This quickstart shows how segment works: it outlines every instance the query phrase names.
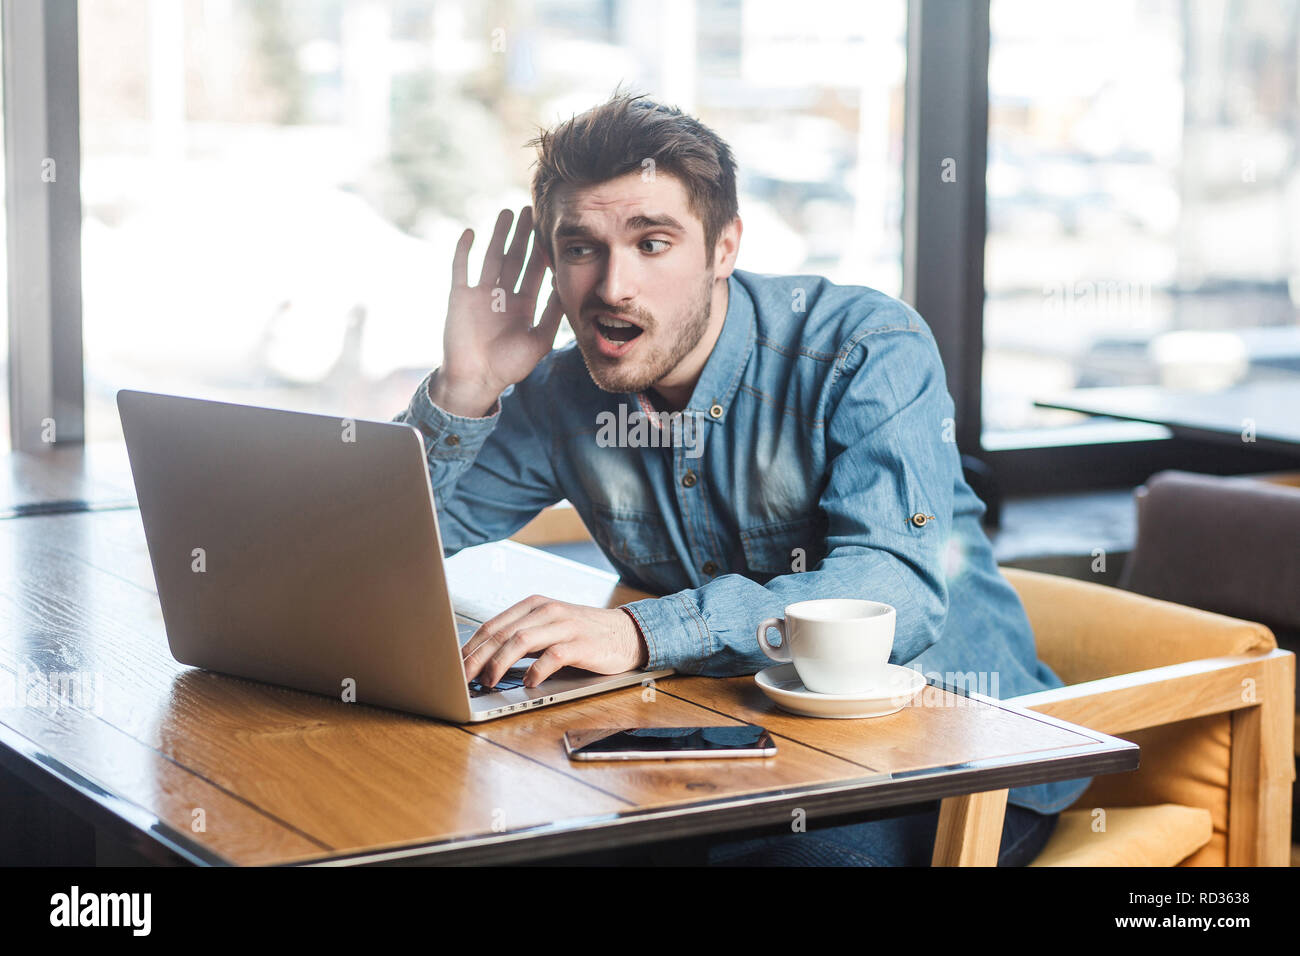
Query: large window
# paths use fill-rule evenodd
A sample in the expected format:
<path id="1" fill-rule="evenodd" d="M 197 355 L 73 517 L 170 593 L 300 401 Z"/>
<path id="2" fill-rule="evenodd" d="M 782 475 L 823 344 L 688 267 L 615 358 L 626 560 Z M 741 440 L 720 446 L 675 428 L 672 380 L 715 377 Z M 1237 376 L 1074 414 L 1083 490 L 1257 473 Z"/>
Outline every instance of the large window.
<path id="1" fill-rule="evenodd" d="M 1203 390 L 1300 375 L 1300 87 L 1300 4 L 1293 0 L 1108 0 L 1042 3 L 1035 0 L 993 0 L 991 8 L 986 269 L 983 372 L 983 420 L 986 437 L 1017 430 L 1035 431 L 1079 422 L 1080 414 L 1034 407 L 1033 400 L 1074 387 L 1152 384 Z"/>
<path id="2" fill-rule="evenodd" d="M 737 152 L 744 231 L 739 267 L 764 272 L 810 272 L 899 293 L 905 1 L 801 3 L 707 0 L 651 3 L 582 0 L 482 3 L 475 0 L 95 0 L 80 4 L 84 309 L 87 438 L 120 436 L 113 394 L 124 386 L 384 419 L 405 404 L 419 379 L 439 361 L 453 245 L 466 224 L 476 228 L 478 258 L 498 209 L 528 204 L 532 152 L 522 146 L 538 129 L 602 101 L 619 84 L 681 106 L 715 128 Z"/>
<path id="3" fill-rule="evenodd" d="M 8 274 L 8 257 L 7 252 L 8 232 L 4 207 L 0 207 L 0 450 L 7 452 L 12 446 L 10 423 L 9 370 L 9 319 L 7 278 Z M 8 187 L 7 182 L 3 132 L 3 124 L 0 124 L 0 195 L 4 195 Z M 3 102 L 3 70 L 0 70 L 0 102 Z M 0 17 L 0 31 L 4 29 Z M 0 43 L 4 40 L 0 32 Z"/>

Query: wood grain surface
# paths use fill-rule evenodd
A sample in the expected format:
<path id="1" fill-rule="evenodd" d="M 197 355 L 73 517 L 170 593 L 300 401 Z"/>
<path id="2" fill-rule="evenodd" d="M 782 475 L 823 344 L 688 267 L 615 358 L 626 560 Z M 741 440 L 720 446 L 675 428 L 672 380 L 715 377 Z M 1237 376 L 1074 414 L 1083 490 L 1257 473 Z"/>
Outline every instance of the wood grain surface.
<path id="1" fill-rule="evenodd" d="M 681 676 L 466 727 L 187 668 L 170 657 L 138 511 L 117 510 L 0 520 L 0 679 L 18 692 L 0 701 L 0 764 L 53 792 L 82 780 L 80 799 L 132 827 L 190 848 L 196 861 L 248 864 L 296 863 L 355 857 L 413 848 L 431 856 L 448 847 L 542 846 L 557 834 L 599 833 L 603 846 L 650 840 L 656 815 L 683 813 L 703 832 L 754 825 L 740 810 L 770 798 L 769 820 L 779 819 L 784 795 L 835 789 L 843 801 L 871 791 L 878 807 L 905 771 L 944 770 L 945 795 L 981 790 L 973 774 L 980 765 L 1014 768 L 1033 783 L 1038 753 L 1108 759 L 1117 771 L 1137 765 L 1133 745 L 987 703 L 973 702 L 934 688 L 895 716 L 865 720 L 815 720 L 779 712 L 747 677 L 723 680 Z M 607 607 L 643 596 L 620 586 L 613 576 L 519 545 L 506 542 L 466 551 L 450 561 L 450 579 L 465 591 L 465 608 L 498 609 L 532 592 Z M 571 764 L 563 753 L 562 731 L 585 727 L 718 725 L 759 722 L 776 734 L 779 754 L 765 759 Z"/>

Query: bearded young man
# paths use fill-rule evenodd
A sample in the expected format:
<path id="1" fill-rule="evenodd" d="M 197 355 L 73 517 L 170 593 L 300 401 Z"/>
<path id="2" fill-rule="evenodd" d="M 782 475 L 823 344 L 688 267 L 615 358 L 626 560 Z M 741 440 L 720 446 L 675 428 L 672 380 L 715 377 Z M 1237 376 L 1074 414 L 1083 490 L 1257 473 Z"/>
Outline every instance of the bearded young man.
<path id="1" fill-rule="evenodd" d="M 741 236 L 732 153 L 717 135 L 690 116 L 639 97 L 616 94 L 611 100 L 538 136 L 532 207 L 524 207 L 507 250 L 512 213 L 501 211 L 476 286 L 468 285 L 467 262 L 474 232 L 466 229 L 455 251 L 442 366 L 427 377 L 398 419 L 422 431 L 446 553 L 512 535 L 542 509 L 567 497 L 626 583 L 663 596 L 608 610 L 531 597 L 486 622 L 463 648 L 466 677 L 491 687 L 521 658 L 536 657 L 524 679 L 532 687 L 566 664 L 602 673 L 669 666 L 684 674 L 749 675 L 770 664 L 755 641 L 756 624 L 798 600 L 867 597 L 898 609 L 891 661 L 927 672 L 988 674 L 994 697 L 1010 697 L 1063 684 L 1036 656 L 1033 635 L 1018 596 L 998 571 L 979 520 L 985 508 L 964 480 L 957 447 L 946 437 L 954 410 L 931 330 L 910 306 L 865 286 L 838 286 L 818 276 L 767 276 L 735 269 Z M 787 835 L 703 846 L 699 860 L 734 863 L 929 864 L 937 812 Z M 1010 790 L 1000 858 L 1002 865 L 1024 864 L 1042 849 L 1060 812 L 1086 790 L 1087 778 Z M 697 427 L 692 441 L 598 442 L 600 423 L 631 408 Z M 568 314 L 576 345 L 551 350 L 561 319 Z M 547 268 L 554 272 L 549 300 L 535 326 L 536 303 Z"/>

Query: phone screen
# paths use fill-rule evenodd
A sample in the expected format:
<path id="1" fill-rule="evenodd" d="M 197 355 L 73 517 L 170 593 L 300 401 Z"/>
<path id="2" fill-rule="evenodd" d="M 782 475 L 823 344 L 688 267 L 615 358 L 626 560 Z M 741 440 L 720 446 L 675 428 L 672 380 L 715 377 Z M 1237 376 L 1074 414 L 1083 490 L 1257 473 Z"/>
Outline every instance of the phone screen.
<path id="1" fill-rule="evenodd" d="M 635 753 L 668 757 L 687 754 L 726 755 L 739 755 L 744 752 L 759 756 L 769 755 L 776 750 L 769 733 L 760 725 L 741 725 L 706 727 L 673 727 L 587 730 L 566 732 L 570 755 L 575 759 L 598 759 L 602 756 Z"/>

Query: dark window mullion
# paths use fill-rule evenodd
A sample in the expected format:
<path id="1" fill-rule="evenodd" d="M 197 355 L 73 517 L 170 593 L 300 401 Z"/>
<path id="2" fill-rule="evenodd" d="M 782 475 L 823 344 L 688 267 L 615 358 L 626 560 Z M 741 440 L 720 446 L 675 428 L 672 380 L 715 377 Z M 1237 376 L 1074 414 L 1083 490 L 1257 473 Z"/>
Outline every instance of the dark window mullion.
<path id="1" fill-rule="evenodd" d="M 982 342 L 988 94 L 989 0 L 909 0 L 905 121 L 903 257 L 903 299 L 916 308 L 933 330 L 945 365 L 949 390 L 955 402 L 956 436 L 959 447 L 970 454 L 980 451 Z"/>

